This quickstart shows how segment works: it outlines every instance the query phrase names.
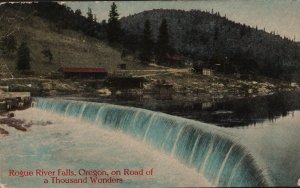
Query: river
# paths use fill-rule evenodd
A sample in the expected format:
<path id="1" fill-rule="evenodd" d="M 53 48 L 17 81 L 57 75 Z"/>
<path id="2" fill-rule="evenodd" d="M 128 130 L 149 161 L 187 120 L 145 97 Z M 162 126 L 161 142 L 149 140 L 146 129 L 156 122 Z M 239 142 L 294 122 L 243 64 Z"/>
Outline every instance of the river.
<path id="1" fill-rule="evenodd" d="M 109 171 L 116 169 L 153 169 L 153 176 L 120 176 L 125 182 L 118 184 L 85 184 L 86 187 L 100 186 L 109 187 L 155 187 L 218 186 L 296 186 L 299 177 L 300 165 L 299 157 L 300 153 L 300 130 L 299 126 L 300 112 L 295 98 L 290 97 L 280 101 L 275 95 L 275 99 L 258 98 L 250 100 L 262 101 L 261 105 L 254 103 L 247 108 L 259 109 L 260 113 L 253 111 L 255 116 L 236 116 L 235 106 L 227 104 L 241 104 L 234 102 L 205 106 L 213 116 L 221 114 L 223 118 L 244 117 L 238 121 L 245 120 L 242 124 L 237 124 L 233 126 L 224 126 L 224 120 L 213 123 L 209 121 L 193 120 L 138 108 L 100 103 L 54 99 L 38 99 L 36 108 L 16 112 L 16 117 L 32 122 L 33 125 L 28 132 L 21 132 L 8 127 L 10 135 L 1 139 L 0 144 L 0 155 L 1 167 L 0 183 L 5 184 L 9 187 L 53 187 L 52 183 L 44 184 L 42 177 L 29 177 L 21 178 L 8 176 L 9 169 L 23 170 L 48 169 L 73 169 L 76 173 L 77 169 L 104 169 Z M 77 184 L 61 184 L 60 187 L 83 187 Z M 41 127 L 41 123 L 50 120 L 52 124 Z M 274 105 L 267 101 L 273 101 L 279 105 Z M 257 121 L 248 123 L 249 118 Z M 221 105 L 222 109 L 214 108 Z M 262 109 L 265 105 L 269 110 Z M 281 110 L 276 110 L 276 106 Z"/>

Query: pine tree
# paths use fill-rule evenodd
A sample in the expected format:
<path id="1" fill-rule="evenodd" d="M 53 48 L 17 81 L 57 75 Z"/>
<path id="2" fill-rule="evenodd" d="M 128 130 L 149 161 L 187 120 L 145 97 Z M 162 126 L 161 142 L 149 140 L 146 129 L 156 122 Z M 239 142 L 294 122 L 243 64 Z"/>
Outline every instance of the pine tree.
<path id="1" fill-rule="evenodd" d="M 117 7 L 115 3 L 113 2 L 111 6 L 111 9 L 109 13 L 109 16 L 107 28 L 107 33 L 108 41 L 111 42 L 119 42 L 121 33 L 121 28 L 119 20 L 119 15 L 117 11 Z"/>
<path id="2" fill-rule="evenodd" d="M 216 25 L 214 33 L 214 40 L 217 41 L 219 37 L 219 29 Z"/>
<path id="3" fill-rule="evenodd" d="M 82 13 L 80 9 L 76 9 L 75 11 L 75 15 L 78 16 L 82 16 Z"/>
<path id="4" fill-rule="evenodd" d="M 166 19 L 163 19 L 161 24 L 159 28 L 159 32 L 158 39 L 156 45 L 156 59 L 158 64 L 160 64 L 165 63 L 167 54 L 170 50 L 169 42 L 169 38 L 168 27 Z"/>
<path id="5" fill-rule="evenodd" d="M 44 58 L 48 60 L 48 63 L 51 63 L 53 59 L 53 55 L 51 51 L 49 50 L 51 49 L 44 49 L 46 50 L 42 50 L 41 52 L 44 56 Z"/>
<path id="6" fill-rule="evenodd" d="M 85 24 L 85 30 L 87 34 L 87 35 L 92 36 L 94 37 L 96 32 L 96 28 L 94 18 L 94 13 L 93 15 L 92 11 L 90 7 L 88 7 L 87 18 L 88 21 Z"/>
<path id="7" fill-rule="evenodd" d="M 30 59 L 31 61 L 30 54 L 30 50 L 27 45 L 26 42 L 22 42 L 22 43 L 18 49 L 17 58 L 17 69 L 22 71 L 23 70 L 29 70 L 31 68 L 30 65 Z"/>
<path id="8" fill-rule="evenodd" d="M 153 44 L 152 33 L 150 23 L 151 22 L 147 19 L 144 25 L 143 36 L 141 44 L 141 49 L 140 60 L 143 62 L 149 62 L 151 59 L 153 51 Z"/>
<path id="9" fill-rule="evenodd" d="M 92 11 L 90 7 L 88 7 L 87 18 L 89 21 L 93 21 L 93 15 Z"/>
<path id="10" fill-rule="evenodd" d="M 97 23 L 97 18 L 96 14 L 94 14 L 93 21 L 95 23 Z"/>
<path id="11" fill-rule="evenodd" d="M 17 48 L 17 42 L 15 36 L 11 35 L 4 37 L 2 40 L 3 49 L 5 53 L 10 54 L 14 52 Z"/>

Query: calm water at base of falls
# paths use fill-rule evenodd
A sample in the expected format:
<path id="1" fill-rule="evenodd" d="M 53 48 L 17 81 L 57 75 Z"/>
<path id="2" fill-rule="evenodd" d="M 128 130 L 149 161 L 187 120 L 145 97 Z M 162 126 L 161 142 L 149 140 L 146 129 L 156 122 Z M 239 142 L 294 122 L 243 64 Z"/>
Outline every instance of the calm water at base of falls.
<path id="1" fill-rule="evenodd" d="M 298 110 L 288 114 L 284 117 L 281 117 L 272 122 L 268 121 L 252 126 L 236 129 L 234 129 L 235 134 L 240 138 L 239 141 L 242 144 L 246 146 L 251 153 L 255 154 L 256 159 L 261 161 L 265 165 L 261 168 L 265 168 L 270 176 L 274 185 L 279 186 L 297 186 L 297 182 L 300 178 L 300 117 L 300 111 Z"/>
<path id="2" fill-rule="evenodd" d="M 59 184 L 59 187 L 176 187 L 199 186 L 212 186 L 202 176 L 193 169 L 187 167 L 176 160 L 172 157 L 132 138 L 121 133 L 97 127 L 91 124 L 85 123 L 74 118 L 69 118 L 36 109 L 28 109 L 30 110 L 16 112 L 16 118 L 31 121 L 35 124 L 39 124 L 46 121 L 50 121 L 54 124 L 44 126 L 40 125 L 34 125 L 26 132 L 22 132 L 2 125 L 0 126 L 9 131 L 10 135 L 6 137 L 0 138 L 0 185 L 3 184 L 7 187 L 25 188 L 34 187 L 54 187 L 53 183 L 43 184 L 43 177 L 9 177 L 8 174 L 9 169 L 18 170 L 30 170 L 41 169 L 50 170 L 65 169 L 69 168 L 74 170 L 81 169 L 97 170 L 132 169 L 149 169 L 153 168 L 153 176 L 121 176 L 125 182 L 121 184 Z"/>

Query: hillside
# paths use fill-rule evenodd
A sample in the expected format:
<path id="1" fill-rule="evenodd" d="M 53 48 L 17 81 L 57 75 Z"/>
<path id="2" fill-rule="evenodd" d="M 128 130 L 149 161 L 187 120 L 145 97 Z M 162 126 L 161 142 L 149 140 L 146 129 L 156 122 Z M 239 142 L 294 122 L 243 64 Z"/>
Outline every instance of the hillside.
<path id="1" fill-rule="evenodd" d="M 278 72 L 273 72 L 275 61 L 282 60 L 289 66 L 297 68 L 298 64 L 291 56 L 292 51 L 289 45 L 295 45 L 292 41 L 271 35 L 261 31 L 254 32 L 250 27 L 251 33 L 261 33 L 261 38 L 256 38 L 256 34 L 243 33 L 244 37 L 239 36 L 241 32 L 236 24 L 218 16 L 205 13 L 170 10 L 158 10 L 148 11 L 121 19 L 123 26 L 122 40 L 115 43 L 109 43 L 106 36 L 105 23 L 99 23 L 85 17 L 78 11 L 57 3 L 37 3 L 19 4 L 0 4 L 0 64 L 6 64 L 17 79 L 0 79 L 0 85 L 8 85 L 11 91 L 29 91 L 34 96 L 52 96 L 101 97 L 106 96 L 108 100 L 120 98 L 139 100 L 143 98 L 151 104 L 158 98 L 157 104 L 161 102 L 158 89 L 160 85 L 171 86 L 170 92 L 174 101 L 212 101 L 261 95 L 267 95 L 282 91 L 292 91 L 300 88 L 297 84 L 278 79 L 272 79 L 259 75 L 255 77 L 242 78 L 234 75 L 215 72 L 209 76 L 192 72 L 190 66 L 174 67 L 159 65 L 148 62 L 142 64 L 138 59 L 140 40 L 140 32 L 143 27 L 143 23 L 146 18 L 150 18 L 153 31 L 156 37 L 160 21 L 164 17 L 168 19 L 172 46 L 186 57 L 188 61 L 194 63 L 200 60 L 205 61 L 213 56 L 217 61 L 216 54 L 220 57 L 220 66 L 224 63 L 224 55 L 228 55 L 227 70 L 229 70 L 230 65 L 235 63 L 236 52 L 242 52 L 236 62 L 246 65 L 257 61 L 260 57 L 255 58 L 248 50 L 257 51 L 261 56 L 273 58 L 274 62 L 267 67 L 274 75 Z M 60 77 L 46 77 L 52 72 L 57 72 L 60 67 L 103 67 L 107 69 L 111 76 L 120 75 L 142 77 L 144 81 L 143 88 L 134 89 L 129 91 L 121 84 L 120 92 L 113 86 L 102 80 L 76 79 L 64 79 Z M 31 69 L 35 75 L 18 74 L 16 70 L 17 52 L 16 47 L 19 47 L 22 42 L 26 42 L 30 50 L 31 62 Z M 274 44 L 268 53 L 263 45 L 268 40 L 278 42 L 278 45 L 287 45 L 287 48 L 279 48 Z M 7 37 L 14 37 L 16 42 L 14 50 L 9 51 L 9 45 L 5 41 Z M 44 57 L 43 51 L 51 51 L 53 57 L 52 61 Z M 249 38 L 247 35 L 252 36 L 253 41 L 262 40 L 261 45 L 248 43 Z M 126 70 L 117 70 L 117 64 L 126 63 Z M 216 33 L 216 23 L 220 23 L 227 22 Z M 279 50 L 276 56 L 270 54 L 273 48 Z M 198 14 L 205 14 L 207 18 L 198 20 Z M 125 48 L 136 45 L 136 52 Z M 224 28 L 230 29 L 231 32 L 225 33 Z M 280 54 L 284 49 L 287 54 Z M 225 47 L 219 45 L 227 43 Z M 291 75 L 296 72 L 290 72 Z M 242 70 L 250 70 L 246 68 Z"/>
<path id="2" fill-rule="evenodd" d="M 10 7 L 12 6 L 0 5 L 0 36 L 4 38 L 7 34 L 15 36 L 18 47 L 22 41 L 25 41 L 28 45 L 30 49 L 31 61 L 31 66 L 36 75 L 46 75 L 52 71 L 56 71 L 61 67 L 105 67 L 110 72 L 114 71 L 118 64 L 125 62 L 121 59 L 121 55 L 119 51 L 105 44 L 106 43 L 91 37 L 89 37 L 81 32 L 77 32 L 69 29 L 59 29 L 56 24 L 40 17 L 36 15 L 36 11 L 32 11 L 25 9 L 17 8 L 17 5 Z M 3 54 L 0 49 L 0 62 L 7 64 L 10 70 L 16 75 L 16 51 L 11 54 Z M 51 63 L 49 63 L 42 53 L 41 51 L 49 49 L 53 55 L 53 59 Z M 134 62 L 127 63 L 127 67 L 132 68 L 138 68 L 141 66 L 133 61 Z"/>
<path id="3" fill-rule="evenodd" d="M 112 73 L 119 63 L 125 63 L 121 58 L 121 52 L 134 52 L 130 54 L 136 57 L 141 49 L 141 37 L 146 19 L 150 21 L 155 43 L 158 33 L 158 29 L 163 18 L 167 20 L 170 39 L 170 45 L 178 53 L 184 55 L 186 62 L 195 63 L 201 61 L 220 66 L 215 68 L 218 72 L 224 72 L 222 67 L 226 67 L 226 73 L 230 74 L 235 73 L 252 74 L 287 80 L 300 80 L 300 49 L 299 44 L 287 38 L 261 30 L 230 21 L 226 17 L 222 17 L 217 13 L 204 12 L 196 10 L 189 11 L 175 10 L 156 10 L 146 11 L 120 19 L 123 30 L 121 43 L 112 46 L 107 45 L 106 24 L 97 22 L 92 18 L 85 17 L 80 11 L 73 11 L 68 7 L 54 3 L 34 3 L 30 4 L 4 4 L 0 6 L 1 12 L 0 35 L 5 36 L 9 33 L 17 38 L 17 47 L 23 41 L 27 42 L 31 50 L 32 70 L 41 74 L 47 74 L 63 66 L 82 67 L 89 67 L 102 66 Z M 0 60 L 8 65 L 11 70 L 15 71 L 16 54 L 1 54 Z M 150 67 L 142 66 L 137 60 L 130 57 L 130 61 L 126 61 L 128 69 L 147 69 Z M 53 60 L 50 64 L 42 53 L 43 50 L 50 50 L 53 55 Z M 1 42 L 0 44 L 0 55 L 1 53 Z"/>
<path id="4" fill-rule="evenodd" d="M 148 19 L 151 24 L 153 35 L 156 40 L 159 27 L 163 18 L 167 20 L 170 38 L 170 45 L 186 57 L 194 62 L 200 60 L 216 64 L 222 64 L 228 59 L 228 66 L 232 72 L 236 70 L 243 73 L 254 73 L 272 77 L 283 78 L 292 74 L 297 75 L 297 73 L 292 71 L 300 68 L 300 48 L 296 43 L 289 39 L 278 35 L 274 32 L 270 33 L 237 23 L 232 22 L 225 17 L 221 17 L 218 13 L 213 13 L 194 10 L 190 11 L 157 9 L 157 10 L 146 11 L 133 15 L 121 19 L 123 29 L 129 33 L 137 36 L 141 36 L 143 31 L 145 21 Z"/>

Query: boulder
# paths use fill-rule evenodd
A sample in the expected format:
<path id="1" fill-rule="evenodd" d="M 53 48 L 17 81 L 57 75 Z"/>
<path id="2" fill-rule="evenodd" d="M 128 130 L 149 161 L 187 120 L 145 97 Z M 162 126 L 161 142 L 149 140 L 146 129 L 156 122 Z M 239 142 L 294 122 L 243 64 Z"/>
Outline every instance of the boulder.
<path id="1" fill-rule="evenodd" d="M 40 84 L 42 85 L 43 90 L 52 90 L 53 88 L 53 86 L 51 82 L 48 82 Z"/>
<path id="2" fill-rule="evenodd" d="M 101 96 L 109 96 L 113 93 L 109 90 L 110 89 L 105 88 L 97 90 L 98 94 Z"/>

